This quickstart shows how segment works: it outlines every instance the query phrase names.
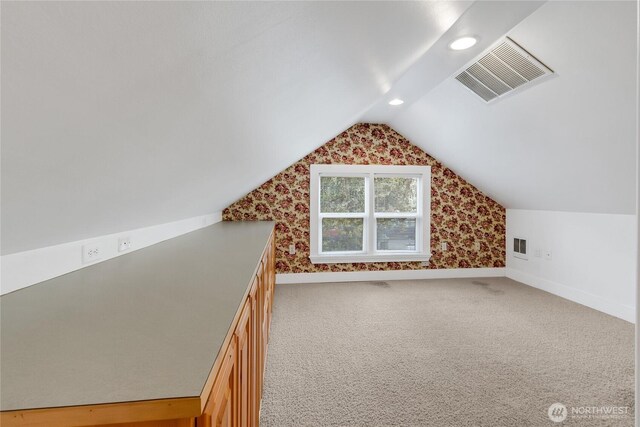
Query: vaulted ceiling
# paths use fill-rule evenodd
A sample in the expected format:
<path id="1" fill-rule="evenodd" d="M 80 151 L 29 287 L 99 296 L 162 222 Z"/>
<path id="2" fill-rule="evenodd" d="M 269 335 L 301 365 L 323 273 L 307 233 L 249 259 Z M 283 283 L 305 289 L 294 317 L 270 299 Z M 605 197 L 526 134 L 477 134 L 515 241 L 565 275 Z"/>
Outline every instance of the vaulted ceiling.
<path id="1" fill-rule="evenodd" d="M 176 220 L 219 210 L 359 120 L 386 122 L 507 207 L 621 213 L 633 213 L 635 165 L 635 2 L 466 2 L 1 2 L 2 254 L 6 254 Z M 452 78 L 454 73 L 507 33 L 553 67 L 558 76 L 495 104 L 484 105 Z M 446 47 L 454 37 L 466 34 L 479 35 L 480 43 L 469 51 L 453 52 Z M 396 95 L 407 101 L 398 109 L 386 105 Z"/>
<path id="2" fill-rule="evenodd" d="M 506 33 L 555 71 L 554 77 L 497 102 L 486 104 L 452 77 L 446 78 L 416 97 L 408 88 L 417 86 L 420 77 L 408 73 L 399 80 L 395 95 L 411 101 L 391 112 L 386 104 L 374 106 L 365 118 L 384 121 L 496 200 L 508 208 L 627 214 L 635 213 L 636 130 L 638 114 L 636 103 L 637 87 L 637 2 L 586 2 L 560 1 L 545 4 Z M 431 49 L 420 61 L 441 56 L 436 49 Z M 378 112 L 384 105 L 387 117 Z"/>

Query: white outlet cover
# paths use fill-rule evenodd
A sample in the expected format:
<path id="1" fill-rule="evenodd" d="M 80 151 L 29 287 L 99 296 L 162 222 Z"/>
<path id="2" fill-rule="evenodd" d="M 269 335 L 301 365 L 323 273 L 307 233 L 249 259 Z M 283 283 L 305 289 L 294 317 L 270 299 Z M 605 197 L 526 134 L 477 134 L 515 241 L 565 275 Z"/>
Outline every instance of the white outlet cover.
<path id="1" fill-rule="evenodd" d="M 101 244 L 98 243 L 88 244 L 82 246 L 82 263 L 91 263 L 96 261 L 102 259 L 103 255 L 103 249 Z"/>
<path id="2" fill-rule="evenodd" d="M 118 243 L 118 251 L 121 252 L 131 249 L 132 245 L 130 237 L 122 237 L 124 238 L 119 238 Z"/>
<path id="3" fill-rule="evenodd" d="M 296 249 L 294 244 L 293 244 L 289 246 L 289 254 L 294 255 L 296 253 Z"/>
<path id="4" fill-rule="evenodd" d="M 443 251 L 447 251 L 448 247 L 447 243 L 446 242 L 442 242 L 441 245 L 441 250 Z"/>

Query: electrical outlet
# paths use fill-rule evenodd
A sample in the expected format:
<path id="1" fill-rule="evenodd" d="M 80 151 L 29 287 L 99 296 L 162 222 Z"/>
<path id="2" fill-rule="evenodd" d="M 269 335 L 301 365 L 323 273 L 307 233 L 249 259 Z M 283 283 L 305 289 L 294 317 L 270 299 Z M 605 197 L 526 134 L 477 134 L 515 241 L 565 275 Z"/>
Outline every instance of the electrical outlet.
<path id="1" fill-rule="evenodd" d="M 534 251 L 534 256 L 538 258 L 542 257 L 541 256 L 541 250 L 540 248 L 536 248 Z"/>
<path id="2" fill-rule="evenodd" d="M 94 262 L 102 258 L 103 250 L 101 244 L 97 243 L 82 245 L 82 263 L 89 263 Z"/>
<path id="3" fill-rule="evenodd" d="M 132 245 L 132 243 L 130 237 L 123 237 L 118 239 L 118 251 L 121 252 L 131 249 Z"/>
<path id="4" fill-rule="evenodd" d="M 447 242 L 442 242 L 441 245 L 441 250 L 443 251 L 447 251 L 448 249 L 448 247 Z"/>
<path id="5" fill-rule="evenodd" d="M 479 252 L 480 250 L 481 252 L 481 243 L 479 242 L 475 242 L 474 246 L 475 250 Z"/>
<path id="6" fill-rule="evenodd" d="M 292 245 L 289 245 L 289 254 L 291 255 L 295 255 L 296 251 L 295 245 L 294 244 L 290 244 Z"/>
<path id="7" fill-rule="evenodd" d="M 545 252 L 545 259 L 548 260 L 552 260 L 552 251 L 549 249 L 548 248 Z"/>
<path id="8" fill-rule="evenodd" d="M 429 261 L 422 261 L 421 264 L 422 267 L 428 267 L 429 265 Z"/>

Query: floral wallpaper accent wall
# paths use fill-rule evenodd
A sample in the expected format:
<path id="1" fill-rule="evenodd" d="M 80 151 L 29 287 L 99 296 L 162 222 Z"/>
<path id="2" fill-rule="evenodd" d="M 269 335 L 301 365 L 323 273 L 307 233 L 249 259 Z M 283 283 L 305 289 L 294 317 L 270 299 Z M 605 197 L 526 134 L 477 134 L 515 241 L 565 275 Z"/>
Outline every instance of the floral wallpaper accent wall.
<path id="1" fill-rule="evenodd" d="M 386 125 L 361 123 L 356 124 L 228 207 L 223 212 L 223 220 L 231 221 L 248 220 L 272 220 L 276 222 L 276 268 L 278 273 L 291 273 L 343 271 L 505 267 L 505 209 Z M 386 262 L 331 264 L 312 264 L 309 259 L 310 230 L 310 164 L 341 164 L 430 165 L 432 170 L 431 195 L 431 251 L 433 255 L 427 267 L 423 267 L 420 262 Z M 296 255 L 290 255 L 288 249 L 292 243 L 296 246 Z M 442 242 L 447 242 L 448 251 L 440 251 Z M 475 250 L 476 241 L 481 243 L 480 251 Z"/>

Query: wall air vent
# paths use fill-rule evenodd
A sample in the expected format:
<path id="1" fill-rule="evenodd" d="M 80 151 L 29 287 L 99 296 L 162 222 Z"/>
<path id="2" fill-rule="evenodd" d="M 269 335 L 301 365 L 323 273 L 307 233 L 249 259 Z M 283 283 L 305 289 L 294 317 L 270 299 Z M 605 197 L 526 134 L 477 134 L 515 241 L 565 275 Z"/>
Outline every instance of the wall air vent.
<path id="1" fill-rule="evenodd" d="M 488 103 L 501 98 L 521 88 L 528 86 L 535 80 L 545 76 L 551 76 L 554 72 L 540 61 L 508 37 L 459 74 L 456 79 L 465 86 Z"/>
<path id="2" fill-rule="evenodd" d="M 520 258 L 525 260 L 528 259 L 527 248 L 527 242 L 525 238 L 514 238 L 513 241 L 514 241 L 513 252 L 514 257 Z"/>

